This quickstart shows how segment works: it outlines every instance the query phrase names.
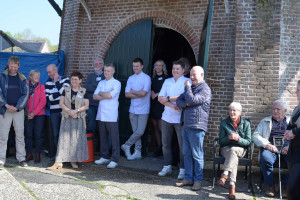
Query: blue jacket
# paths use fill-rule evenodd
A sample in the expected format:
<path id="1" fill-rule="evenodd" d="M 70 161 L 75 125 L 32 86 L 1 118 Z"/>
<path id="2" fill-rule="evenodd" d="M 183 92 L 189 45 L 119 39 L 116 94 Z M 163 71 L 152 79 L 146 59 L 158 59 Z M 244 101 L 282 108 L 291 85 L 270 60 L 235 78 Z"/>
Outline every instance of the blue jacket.
<path id="1" fill-rule="evenodd" d="M 5 104 L 7 104 L 6 97 L 7 97 L 8 79 L 8 69 L 7 69 L 2 73 L 0 75 L 0 114 L 3 115 L 5 114 L 6 110 Z M 26 78 L 22 73 L 18 71 L 17 74 L 21 81 L 20 82 L 21 96 L 18 101 L 16 107 L 19 111 L 25 108 L 28 100 L 29 94 L 29 89 L 28 84 Z"/>
<path id="2" fill-rule="evenodd" d="M 183 93 L 177 98 L 176 103 L 177 106 L 183 109 L 182 111 L 183 115 L 183 123 L 185 128 L 189 128 L 200 129 L 206 132 L 207 131 L 207 127 L 210 108 L 211 96 L 211 90 L 207 84 L 203 81 L 201 81 L 201 82 L 195 85 L 189 86 L 185 86 L 184 93 Z"/>

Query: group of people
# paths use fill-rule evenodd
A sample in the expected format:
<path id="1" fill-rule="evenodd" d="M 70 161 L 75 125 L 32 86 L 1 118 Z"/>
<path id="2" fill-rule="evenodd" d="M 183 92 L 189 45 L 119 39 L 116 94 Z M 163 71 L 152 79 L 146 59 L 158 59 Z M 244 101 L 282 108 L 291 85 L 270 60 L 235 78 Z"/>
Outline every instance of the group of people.
<path id="1" fill-rule="evenodd" d="M 242 107 L 240 103 L 234 102 L 229 105 L 229 117 L 221 121 L 219 139 L 221 151 L 221 155 L 226 159 L 223 166 L 223 172 L 217 183 L 218 185 L 223 187 L 228 179 L 229 181 L 229 199 L 235 199 L 235 187 L 238 163 L 238 159 L 244 157 L 248 147 L 252 142 L 261 149 L 258 157 L 262 174 L 264 179 L 264 183 L 266 187 L 266 195 L 273 198 L 276 194 L 275 186 L 273 176 L 273 167 L 276 161 L 278 162 L 278 153 L 281 153 L 281 162 L 287 164 L 289 169 L 282 183 L 282 196 L 291 199 L 300 199 L 299 185 L 300 183 L 300 172 L 299 168 L 300 158 L 299 133 L 300 109 L 299 105 L 296 107 L 291 116 L 286 115 L 287 109 L 286 103 L 282 100 L 277 100 L 273 102 L 272 111 L 272 115 L 261 120 L 253 134 L 251 136 L 251 131 L 250 122 L 242 117 Z M 278 138 L 284 140 L 283 144 L 280 148 L 274 144 L 274 138 Z M 296 92 L 298 100 L 300 101 L 300 80 L 298 83 Z"/>
<path id="2" fill-rule="evenodd" d="M 118 166 L 120 154 L 120 148 L 118 122 L 119 95 L 121 90 L 121 83 L 114 78 L 115 68 L 113 64 L 104 64 L 103 60 L 98 58 L 94 60 L 94 72 L 88 75 L 84 87 L 80 86 L 84 76 L 76 70 L 71 74 L 70 79 L 59 75 L 57 66 L 53 64 L 46 67 L 49 78 L 44 87 L 40 82 L 40 72 L 32 69 L 29 74 L 29 80 L 19 71 L 20 61 L 18 57 L 13 56 L 8 59 L 8 66 L 0 76 L 0 169 L 4 169 L 6 147 L 10 128 L 13 123 L 16 139 L 16 157 L 20 165 L 25 167 L 33 158 L 37 164 L 41 161 L 40 155 L 43 144 L 43 126 L 45 118 L 45 112 L 44 107 L 48 104 L 50 108 L 50 118 L 52 130 L 50 140 L 50 158 L 56 162 L 46 169 L 53 170 L 63 168 L 63 162 L 70 162 L 73 168 L 78 168 L 77 162 L 81 162 L 89 158 L 87 143 L 86 132 L 94 133 L 98 122 L 100 138 L 100 159 L 94 162 L 99 165 L 107 163 L 107 168 L 114 168 Z M 163 152 L 163 167 L 157 176 L 165 176 L 172 173 L 172 136 L 176 133 L 179 149 L 180 160 L 178 177 L 181 181 L 175 184 L 179 187 L 191 186 L 194 191 L 200 190 L 203 177 L 204 156 L 203 149 L 203 141 L 207 129 L 211 98 L 211 90 L 204 80 L 204 72 L 201 66 L 194 66 L 191 70 L 188 61 L 184 58 L 174 61 L 172 67 L 172 77 L 168 78 L 167 68 L 163 60 L 155 61 L 152 78 L 143 72 L 143 59 L 135 58 L 132 62 L 134 74 L 129 77 L 125 89 L 125 97 L 131 99 L 129 117 L 132 129 L 132 134 L 125 143 L 121 145 L 127 159 L 132 160 L 141 159 L 142 144 L 141 139 L 146 128 L 149 115 L 157 146 L 156 153 Z M 229 199 L 235 199 L 235 187 L 238 163 L 238 159 L 245 155 L 248 147 L 252 141 L 260 148 L 259 161 L 265 184 L 267 188 L 266 192 L 267 196 L 275 196 L 275 190 L 273 176 L 273 166 L 278 157 L 278 150 L 273 143 L 273 137 L 283 137 L 285 141 L 282 151 L 282 161 L 288 163 L 289 171 L 283 182 L 282 194 L 288 194 L 289 199 L 299 199 L 300 195 L 298 189 L 300 174 L 299 166 L 300 162 L 300 105 L 296 107 L 291 116 L 286 115 L 287 107 L 284 101 L 278 100 L 273 103 L 272 115 L 262 120 L 252 135 L 249 121 L 242 117 L 242 107 L 240 103 L 232 102 L 229 106 L 229 117 L 221 121 L 219 137 L 221 153 L 225 160 L 223 167 L 223 172 L 217 184 L 223 187 L 229 179 Z M 300 102 L 300 80 L 295 91 Z M 35 144 L 35 154 L 33 154 L 33 139 Z M 86 123 L 86 112 L 88 117 L 88 123 Z M 134 153 L 130 151 L 134 145 Z M 24 123 L 26 129 L 24 138 Z"/>

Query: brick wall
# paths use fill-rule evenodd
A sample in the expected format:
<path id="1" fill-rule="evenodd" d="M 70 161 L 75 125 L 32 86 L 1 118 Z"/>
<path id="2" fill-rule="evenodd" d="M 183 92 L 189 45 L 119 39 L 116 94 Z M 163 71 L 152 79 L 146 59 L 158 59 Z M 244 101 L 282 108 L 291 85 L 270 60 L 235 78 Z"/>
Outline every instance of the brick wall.
<path id="1" fill-rule="evenodd" d="M 249 0 L 229 0 L 229 13 L 225 12 L 224 0 L 215 0 L 212 24 L 207 76 L 207 81 L 212 90 L 213 98 L 211 105 L 210 121 L 204 144 L 207 160 L 212 156 L 212 142 L 218 135 L 220 119 L 228 116 L 227 107 L 233 101 L 241 102 L 243 106 L 244 116 L 251 119 L 253 131 L 261 119 L 270 115 L 273 101 L 279 98 L 283 98 L 289 102 L 291 109 L 296 105 L 296 98 L 287 91 L 294 91 L 295 84 L 300 75 L 299 68 L 300 61 L 299 50 L 300 6 L 298 0 L 261 0 L 257 1 Z M 189 0 L 174 0 L 170 1 L 154 0 L 145 1 L 141 0 L 130 0 L 126 1 L 116 0 L 112 1 L 86 0 L 92 14 L 92 21 L 89 20 L 82 6 L 76 1 L 66 0 L 64 6 L 60 43 L 60 49 L 66 52 L 66 72 L 68 76 L 73 69 L 81 70 L 85 76 L 93 70 L 92 63 L 96 56 L 104 58 L 111 44 L 120 32 L 132 24 L 147 19 L 152 19 L 155 26 L 173 29 L 184 36 L 191 46 L 197 59 L 199 43 L 203 20 L 207 8 L 208 0 L 193 1 Z"/>
<path id="2" fill-rule="evenodd" d="M 212 98 L 210 115 L 209 119 L 208 132 L 205 137 L 204 145 L 206 152 L 206 158 L 211 157 L 212 153 L 213 140 L 218 137 L 219 131 L 220 120 L 228 116 L 228 105 L 232 102 L 233 96 L 234 80 L 233 82 L 235 61 L 234 55 L 235 43 L 235 34 L 236 6 L 234 0 L 229 0 L 229 13 L 225 13 L 225 8 L 224 1 L 220 1 L 216 0 L 214 4 L 213 19 L 212 18 L 211 36 L 209 58 L 207 76 L 207 81 L 212 90 Z"/>
<path id="3" fill-rule="evenodd" d="M 292 110 L 298 103 L 297 99 L 295 96 L 296 85 L 298 80 L 300 80 L 300 26 L 300 2 L 297 0 L 286 0 L 282 1 L 281 10 L 281 27 L 280 48 L 280 69 L 279 96 L 287 102 L 289 103 L 289 114 Z"/>

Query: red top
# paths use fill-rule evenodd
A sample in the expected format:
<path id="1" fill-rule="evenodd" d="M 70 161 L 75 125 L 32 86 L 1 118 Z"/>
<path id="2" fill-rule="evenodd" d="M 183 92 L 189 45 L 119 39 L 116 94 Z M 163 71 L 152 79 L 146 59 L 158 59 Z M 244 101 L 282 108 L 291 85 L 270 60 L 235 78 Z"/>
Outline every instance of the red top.
<path id="1" fill-rule="evenodd" d="M 45 90 L 45 86 L 40 84 L 40 81 L 37 86 L 34 91 L 34 92 L 29 98 L 27 104 L 28 113 L 32 113 L 32 112 L 36 115 L 44 115 L 46 114 L 44 108 L 46 104 L 46 97 Z M 29 80 L 28 83 L 29 85 Z"/>

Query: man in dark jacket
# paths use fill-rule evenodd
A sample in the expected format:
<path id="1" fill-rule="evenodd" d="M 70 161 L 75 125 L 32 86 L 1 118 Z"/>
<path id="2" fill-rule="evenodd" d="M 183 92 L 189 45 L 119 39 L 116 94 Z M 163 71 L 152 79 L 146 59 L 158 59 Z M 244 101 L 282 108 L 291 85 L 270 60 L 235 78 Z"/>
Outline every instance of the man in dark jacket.
<path id="1" fill-rule="evenodd" d="M 24 133 L 24 109 L 27 103 L 29 95 L 29 90 L 26 78 L 22 73 L 18 71 L 20 64 L 19 58 L 15 56 L 11 56 L 8 61 L 8 67 L 0 76 L 0 169 L 3 169 L 6 158 L 6 154 L 7 142 L 10 129 L 12 122 L 14 127 L 16 139 L 16 157 L 19 162 L 20 166 L 26 167 L 27 165 L 25 158 L 26 154 L 25 150 Z"/>
<path id="2" fill-rule="evenodd" d="M 96 58 L 94 61 L 94 72 L 90 73 L 87 78 L 84 86 L 86 89 L 89 101 L 89 108 L 87 112 L 88 118 L 88 119 L 87 133 L 94 133 L 95 135 L 96 123 L 96 117 L 98 109 L 99 101 L 97 100 L 93 100 L 93 95 L 97 87 L 99 82 L 105 79 L 103 71 L 104 63 L 103 59 L 99 58 Z"/>
<path id="3" fill-rule="evenodd" d="M 193 185 L 192 190 L 200 190 L 203 177 L 204 156 L 203 153 L 203 141 L 205 134 L 207 130 L 208 119 L 210 107 L 211 97 L 211 90 L 204 80 L 204 73 L 203 68 L 199 66 L 196 66 L 191 69 L 190 74 L 190 78 L 192 81 L 192 86 L 189 81 L 185 81 L 185 89 L 184 93 L 177 98 L 176 105 L 183 109 L 183 127 L 182 131 L 183 141 L 183 148 L 184 160 L 185 174 L 184 181 L 175 184 L 180 187 L 189 185 Z"/>

